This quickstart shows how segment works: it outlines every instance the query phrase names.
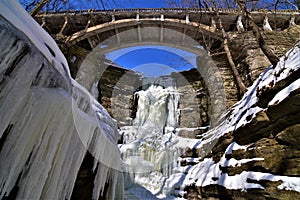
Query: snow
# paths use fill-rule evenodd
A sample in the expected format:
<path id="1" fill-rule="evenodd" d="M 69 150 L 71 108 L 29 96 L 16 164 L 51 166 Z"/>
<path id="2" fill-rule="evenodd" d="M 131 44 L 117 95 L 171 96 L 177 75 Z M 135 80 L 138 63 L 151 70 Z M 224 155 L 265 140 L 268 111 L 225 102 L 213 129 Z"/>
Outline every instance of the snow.
<path id="1" fill-rule="evenodd" d="M 237 23 L 236 27 L 237 26 L 238 33 L 239 32 L 244 32 L 245 31 L 242 21 L 242 16 L 240 16 L 242 15 L 238 16 Z"/>
<path id="2" fill-rule="evenodd" d="M 266 16 L 265 16 L 263 24 L 263 30 L 266 31 L 272 31 L 272 29 L 268 21 L 268 17 Z"/>
<path id="3" fill-rule="evenodd" d="M 235 130 L 243 126 L 251 121 L 255 117 L 258 112 L 268 109 L 269 106 L 273 106 L 281 102 L 290 95 L 290 93 L 300 88 L 300 79 L 296 80 L 286 87 L 279 91 L 269 103 L 266 108 L 259 107 L 257 104 L 259 98 L 257 93 L 263 90 L 268 89 L 277 84 L 278 84 L 300 68 L 300 41 L 291 50 L 287 52 L 285 56 L 281 58 L 276 67 L 271 66 L 263 73 L 260 76 L 248 90 L 241 100 L 232 107 L 223 117 L 223 121 L 215 128 L 209 131 L 195 144 L 194 148 L 202 149 L 205 156 L 212 147 L 211 146 L 218 138 L 227 133 Z M 215 184 L 223 186 L 228 189 L 232 189 L 245 191 L 248 189 L 253 188 L 264 189 L 261 185 L 256 182 L 261 180 L 278 181 L 283 181 L 278 187 L 279 189 L 299 191 L 300 185 L 300 177 L 295 177 L 283 176 L 251 171 L 244 171 L 240 174 L 237 174 L 233 176 L 221 172 L 220 167 L 236 167 L 248 162 L 258 162 L 263 160 L 263 158 L 257 158 L 237 160 L 232 158 L 228 159 L 224 156 L 227 154 L 232 154 L 232 151 L 239 150 L 247 151 L 250 145 L 244 146 L 238 145 L 235 141 L 228 146 L 228 147 L 218 163 L 216 163 L 210 158 L 206 158 L 199 163 L 191 167 L 188 171 L 183 183 L 183 187 L 196 183 L 197 186 L 205 186 Z M 256 180 L 249 183 L 249 179 Z"/>
<path id="4" fill-rule="evenodd" d="M 220 170 L 221 167 L 234 167 L 239 166 L 244 163 L 252 161 L 259 161 L 264 159 L 262 158 L 244 159 L 240 160 L 230 159 L 226 159 L 224 155 L 218 163 L 215 163 L 212 158 L 206 158 L 198 164 L 190 168 L 188 173 L 184 180 L 183 185 L 190 185 L 196 182 L 196 186 L 200 186 L 203 187 L 209 185 L 215 184 L 226 187 L 228 189 L 240 190 L 245 191 L 252 188 L 264 189 L 260 184 L 256 183 L 249 183 L 248 179 L 254 180 L 254 182 L 263 180 L 276 181 L 282 181 L 282 184 L 278 186 L 278 189 L 294 190 L 299 192 L 300 186 L 300 178 L 298 177 L 279 176 L 268 173 L 255 172 L 249 171 L 248 172 L 244 171 L 240 174 L 230 176 Z"/>
<path id="5" fill-rule="evenodd" d="M 268 105 L 270 106 L 278 104 L 284 100 L 284 99 L 288 97 L 290 93 L 298 89 L 299 89 L 300 82 L 300 78 L 298 79 L 288 86 L 276 94 L 274 98 L 270 101 Z"/>
<path id="6" fill-rule="evenodd" d="M 234 189 L 257 188 L 261 188 L 261 185 L 251 183 L 243 182 L 243 180 L 246 180 L 247 176 L 244 174 L 234 176 L 230 176 L 224 173 L 222 173 L 221 168 L 224 167 L 235 167 L 240 166 L 245 163 L 253 161 L 259 161 L 264 159 L 260 158 L 246 159 L 238 160 L 232 158 L 228 159 L 224 156 L 227 154 L 231 154 L 233 150 L 237 150 L 240 149 L 245 150 L 247 147 L 238 145 L 234 142 L 229 145 L 224 154 L 218 163 L 215 163 L 212 158 L 206 158 L 198 164 L 190 168 L 186 177 L 182 185 L 190 185 L 195 182 L 197 186 L 205 186 L 215 184 L 221 185 L 229 189 Z"/>
<path id="7" fill-rule="evenodd" d="M 186 138 L 182 138 L 184 137 L 177 136 L 178 140 L 177 144 L 176 142 L 176 147 L 179 148 L 183 149 L 187 148 L 191 149 L 194 148 L 199 141 L 198 139 Z M 178 131 L 178 129 L 175 130 Z"/>
<path id="8" fill-rule="evenodd" d="M 130 189 L 126 191 L 125 198 L 125 200 L 138 200 L 142 199 L 147 200 L 158 200 L 158 198 L 149 191 L 146 189 L 140 186 L 136 186 L 132 188 L 130 188 Z"/>
<path id="9" fill-rule="evenodd" d="M 233 167 L 240 166 L 245 163 L 253 161 L 257 161 L 264 160 L 264 158 L 257 158 L 247 159 L 237 160 L 233 158 L 229 159 L 228 159 L 224 157 L 228 154 L 232 154 L 232 151 L 241 150 L 242 150 L 246 151 L 247 147 L 247 146 L 238 145 L 236 142 L 232 142 L 227 148 L 225 151 L 224 155 L 222 157 L 219 162 L 220 166 L 229 167 Z"/>
<path id="10" fill-rule="evenodd" d="M 56 43 L 46 31 L 40 27 L 40 26 L 22 7 L 17 0 L 0 0 L 0 11 L 1 15 L 15 27 L 22 31 L 34 45 L 34 46 L 38 48 L 41 53 L 46 57 L 49 62 L 53 64 L 56 69 L 62 74 L 64 74 L 70 78 L 70 74 L 67 62 L 64 56 L 60 50 Z M 54 57 L 49 50 L 49 48 L 55 53 Z"/>
<path id="11" fill-rule="evenodd" d="M 116 144 L 118 136 L 116 121 L 111 118 L 107 112 L 93 97 L 88 91 L 71 78 L 66 60 L 54 41 L 23 9 L 16 0 L 0 0 L 0 7 L 0 46 L 3 50 L 0 55 L 0 85 L 1 89 L 0 98 L 0 129 L 1 137 L 6 137 L 3 144 L 0 154 L 1 163 L 0 168 L 0 199 L 8 195 L 15 185 L 20 186 L 16 198 L 21 199 L 70 199 L 78 171 L 85 156 L 88 151 L 94 155 L 94 172 L 96 176 L 94 181 L 93 198 L 98 199 L 103 192 L 106 184 L 109 180 L 110 186 L 106 196 L 112 199 L 122 198 L 123 184 L 122 176 L 119 171 L 121 166 L 120 152 Z M 19 62 L 14 62 L 17 57 Z M 9 68 L 13 71 L 8 73 Z"/>
<path id="12" fill-rule="evenodd" d="M 246 150 L 247 148 L 247 146 L 240 145 L 235 142 L 232 142 L 227 148 L 225 151 L 225 154 L 232 154 L 232 151 L 241 150 Z"/>

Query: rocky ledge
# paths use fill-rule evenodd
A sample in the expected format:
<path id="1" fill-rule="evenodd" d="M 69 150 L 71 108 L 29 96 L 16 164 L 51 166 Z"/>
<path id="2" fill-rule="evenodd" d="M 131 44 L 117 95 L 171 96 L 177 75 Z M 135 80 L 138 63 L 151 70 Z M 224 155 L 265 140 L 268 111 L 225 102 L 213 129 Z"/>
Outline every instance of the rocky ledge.
<path id="1" fill-rule="evenodd" d="M 300 41 L 280 60 L 276 67 L 270 66 L 259 77 L 248 90 L 244 97 L 227 112 L 223 119 L 217 127 L 207 133 L 195 148 L 194 152 L 197 152 L 200 158 L 200 162 L 190 168 L 183 183 L 182 195 L 189 199 L 300 199 L 300 148 L 299 148 L 300 136 Z M 212 144 L 215 144 L 208 155 L 202 154 L 203 150 L 209 149 Z"/>

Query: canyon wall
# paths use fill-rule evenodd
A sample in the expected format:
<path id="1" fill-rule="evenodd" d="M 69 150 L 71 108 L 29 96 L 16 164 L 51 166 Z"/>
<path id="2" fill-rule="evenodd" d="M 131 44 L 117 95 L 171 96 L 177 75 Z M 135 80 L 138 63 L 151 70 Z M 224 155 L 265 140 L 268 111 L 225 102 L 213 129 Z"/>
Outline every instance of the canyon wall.
<path id="1" fill-rule="evenodd" d="M 300 161 L 299 140 L 299 117 L 300 104 L 299 93 L 300 46 L 299 42 L 296 46 L 284 56 L 276 67 L 270 67 L 264 71 L 248 90 L 244 97 L 229 110 L 223 122 L 213 130 L 211 130 L 194 150 L 198 155 L 200 162 L 192 167 L 186 178 L 185 183 L 186 198 L 191 199 L 284 199 L 300 198 L 300 194 L 299 161 Z M 201 154 L 201 149 L 204 149 L 210 134 L 218 138 L 211 152 L 207 155 Z"/>

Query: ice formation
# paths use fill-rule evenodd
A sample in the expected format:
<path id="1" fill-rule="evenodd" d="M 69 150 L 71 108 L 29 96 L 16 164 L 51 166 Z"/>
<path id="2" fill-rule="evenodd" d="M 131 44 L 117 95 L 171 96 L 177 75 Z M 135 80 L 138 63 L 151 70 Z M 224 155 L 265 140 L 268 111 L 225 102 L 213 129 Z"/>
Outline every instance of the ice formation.
<path id="1" fill-rule="evenodd" d="M 121 165 L 120 152 L 116 144 L 118 134 L 116 123 L 102 106 L 94 100 L 91 94 L 71 78 L 66 60 L 53 40 L 23 9 L 16 0 L 0 0 L 0 46 L 1 50 L 0 57 L 0 135 L 1 139 L 0 152 L 0 199 L 10 195 L 15 195 L 19 199 L 70 199 L 80 166 L 88 150 L 95 156 L 94 165 L 95 178 L 93 192 L 93 198 L 98 199 L 100 195 L 105 195 L 109 199 L 123 199 L 122 176 L 119 171 Z M 104 194 L 104 186 L 109 182 L 108 192 Z"/>
<path id="2" fill-rule="evenodd" d="M 133 126 L 122 127 L 121 133 L 123 131 L 124 144 L 120 145 L 120 147 L 125 165 L 125 169 L 130 175 L 133 181 L 142 185 L 154 193 L 159 192 L 163 186 L 163 181 L 170 176 L 177 159 L 176 143 L 178 142 L 175 133 L 178 118 L 177 111 L 179 95 L 172 80 L 160 80 L 158 85 L 157 80 L 144 83 L 147 87 L 140 91 L 136 92 L 135 97 L 138 98 L 138 106 L 136 116 L 133 122 Z"/>

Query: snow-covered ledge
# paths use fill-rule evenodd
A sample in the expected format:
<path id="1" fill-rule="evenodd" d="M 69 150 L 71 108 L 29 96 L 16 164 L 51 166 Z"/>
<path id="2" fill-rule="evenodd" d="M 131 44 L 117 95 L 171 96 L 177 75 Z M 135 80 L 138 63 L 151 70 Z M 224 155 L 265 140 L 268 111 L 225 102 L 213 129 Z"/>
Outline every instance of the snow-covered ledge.
<path id="1" fill-rule="evenodd" d="M 277 106 L 289 98 L 292 98 L 294 91 L 299 91 L 300 85 L 299 71 L 300 69 L 300 41 L 295 46 L 283 56 L 275 67 L 271 66 L 266 69 L 248 90 L 240 101 L 238 102 L 227 112 L 219 126 L 206 133 L 203 138 L 193 147 L 200 149 L 212 149 L 211 144 L 215 144 L 217 140 L 226 134 L 235 133 L 244 127 L 245 131 L 240 137 L 234 136 L 233 142 L 229 144 L 223 155 L 217 163 L 213 158 L 207 158 L 203 159 L 206 155 L 204 153 L 201 161 L 196 165 L 192 166 L 188 171 L 186 176 L 182 184 L 182 189 L 189 186 L 194 185 L 199 188 L 208 186 L 217 185 L 225 188 L 228 190 L 235 190 L 246 191 L 249 189 L 264 189 L 264 187 L 258 183 L 260 181 L 281 182 L 276 188 L 280 190 L 292 191 L 300 193 L 300 178 L 293 176 L 284 176 L 276 174 L 266 173 L 254 171 L 244 171 L 240 174 L 230 175 L 222 171 L 222 167 L 236 167 L 248 162 L 263 160 L 265 159 L 261 157 L 249 159 L 235 160 L 234 158 L 226 157 L 226 155 L 231 155 L 232 151 L 239 150 L 245 150 L 251 145 L 238 145 L 237 139 L 245 138 L 242 141 L 248 140 L 250 144 L 253 142 L 253 132 L 247 125 L 259 117 L 261 121 L 266 121 L 267 125 L 273 123 L 276 118 L 270 119 L 266 116 L 259 116 Z M 299 110 L 295 110 L 290 115 L 298 116 Z M 299 117 L 295 121 L 289 122 L 291 125 L 299 123 Z M 281 117 L 287 113 L 277 113 Z M 254 180 L 254 182 L 249 181 L 249 179 Z M 266 131 L 267 134 L 271 133 Z M 266 94 L 272 94 L 267 96 Z M 299 103 L 296 105 L 299 107 Z"/>
<path id="2" fill-rule="evenodd" d="M 6 196 L 15 196 L 19 199 L 70 199 L 79 169 L 88 150 L 95 158 L 94 163 L 95 179 L 94 177 L 93 200 L 105 195 L 108 199 L 123 199 L 123 186 L 122 175 L 119 170 L 121 165 L 120 154 L 117 144 L 117 125 L 104 108 L 81 86 L 71 78 L 66 60 L 54 41 L 23 9 L 17 0 L 0 0 L 0 7 L 0 122 L 0 158 L 1 162 L 0 169 L 0 199 Z M 104 195 L 104 189 L 108 181 L 109 185 Z"/>

